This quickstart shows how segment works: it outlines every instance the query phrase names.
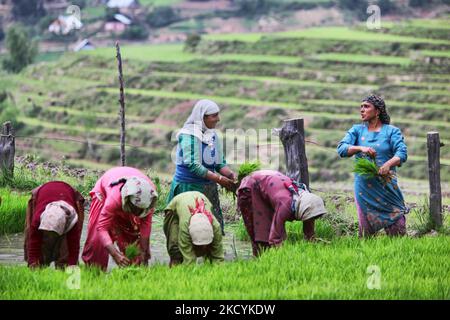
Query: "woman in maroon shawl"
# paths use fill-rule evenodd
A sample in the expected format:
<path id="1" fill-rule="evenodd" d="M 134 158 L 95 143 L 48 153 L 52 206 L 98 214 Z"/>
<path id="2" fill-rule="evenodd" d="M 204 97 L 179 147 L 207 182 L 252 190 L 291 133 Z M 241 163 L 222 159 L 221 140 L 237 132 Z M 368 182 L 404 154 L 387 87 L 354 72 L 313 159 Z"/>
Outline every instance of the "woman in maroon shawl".
<path id="1" fill-rule="evenodd" d="M 74 189 L 67 183 L 59 181 L 53 181 L 44 184 L 32 191 L 32 195 L 27 207 L 25 227 L 24 257 L 30 267 L 46 266 L 54 261 L 56 267 L 62 267 L 68 265 L 75 265 L 78 263 L 80 244 L 80 240 L 84 217 L 84 199 L 80 193 Z"/>
<path id="2" fill-rule="evenodd" d="M 314 239 L 314 220 L 327 212 L 321 198 L 311 193 L 290 178 L 276 171 L 268 170 L 258 170 L 243 178 L 237 191 L 238 203 L 238 208 L 242 214 L 245 226 L 250 236 L 254 255 L 258 256 L 262 249 L 274 246 L 280 246 L 286 238 L 285 222 L 297 220 L 303 221 L 303 228 L 305 239 L 310 240 Z"/>

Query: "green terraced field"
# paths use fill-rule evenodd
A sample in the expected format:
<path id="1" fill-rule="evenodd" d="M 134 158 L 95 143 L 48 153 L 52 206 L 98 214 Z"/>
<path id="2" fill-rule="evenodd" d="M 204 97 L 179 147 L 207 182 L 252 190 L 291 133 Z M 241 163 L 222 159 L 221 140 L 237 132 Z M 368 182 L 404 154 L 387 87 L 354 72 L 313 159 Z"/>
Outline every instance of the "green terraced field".
<path id="1" fill-rule="evenodd" d="M 389 33 L 379 33 L 341 27 L 327 27 L 269 34 L 263 39 L 277 39 L 277 45 L 282 47 L 283 41 L 288 45 L 292 38 L 309 40 L 314 38 L 315 54 L 268 54 L 264 51 L 245 52 L 229 46 L 226 52 L 185 52 L 182 44 L 122 46 L 128 126 L 127 140 L 131 162 L 138 166 L 154 166 L 160 172 L 170 175 L 174 168 L 167 160 L 174 143 L 169 137 L 185 120 L 194 101 L 200 98 L 212 98 L 223 107 L 220 129 L 233 128 L 272 128 L 280 126 L 283 119 L 301 117 L 306 118 L 306 132 L 315 143 L 326 146 L 327 150 L 311 146 L 307 152 L 311 155 L 311 171 L 318 174 L 313 179 L 321 179 L 319 168 L 323 166 L 332 171 L 351 171 L 351 161 L 337 161 L 335 146 L 352 124 L 359 122 L 359 101 L 370 92 L 382 93 L 385 97 L 393 124 L 401 128 L 409 142 L 410 162 L 400 170 L 405 179 L 426 179 L 426 150 L 424 143 L 427 131 L 440 130 L 442 141 L 448 141 L 450 101 L 448 94 L 450 75 L 445 66 L 424 63 L 411 57 L 421 54 L 447 58 L 450 42 L 442 39 L 426 39 Z M 111 147 L 119 140 L 117 67 L 114 48 L 100 48 L 93 51 L 67 54 L 64 59 L 30 67 L 23 73 L 8 81 L 0 80 L 0 85 L 15 90 L 15 101 L 23 112 L 18 116 L 30 134 L 42 137 L 47 135 L 77 138 L 82 141 L 90 140 L 96 150 L 87 152 L 82 143 L 65 143 L 61 141 L 49 143 L 49 153 L 70 155 L 70 163 L 75 166 L 105 167 L 118 161 L 118 148 Z M 205 35 L 205 46 L 218 47 L 225 41 L 246 40 L 248 46 L 256 45 L 262 34 L 232 35 Z M 322 52 L 319 45 L 326 46 L 329 40 L 343 40 L 353 44 L 346 47 L 353 52 Z M 419 49 L 409 49 L 400 54 L 390 55 L 377 53 L 380 47 L 413 44 Z M 368 42 L 379 43 L 370 54 L 355 51 L 356 45 Z M 441 170 L 443 177 L 450 177 L 448 166 L 450 153 L 443 149 L 441 155 L 444 166 Z M 39 151 L 38 145 L 27 140 L 30 150 Z"/>
<path id="2" fill-rule="evenodd" d="M 409 43 L 425 43 L 450 45 L 450 41 L 402 36 L 395 35 L 378 32 L 369 32 L 351 29 L 346 27 L 320 27 L 294 31 L 279 32 L 271 34 L 272 37 L 293 38 L 317 39 L 351 41 L 367 41 L 386 42 Z M 216 41 L 238 41 L 255 42 L 267 35 L 262 33 L 250 33 L 248 34 L 221 34 L 207 35 L 205 39 Z"/>

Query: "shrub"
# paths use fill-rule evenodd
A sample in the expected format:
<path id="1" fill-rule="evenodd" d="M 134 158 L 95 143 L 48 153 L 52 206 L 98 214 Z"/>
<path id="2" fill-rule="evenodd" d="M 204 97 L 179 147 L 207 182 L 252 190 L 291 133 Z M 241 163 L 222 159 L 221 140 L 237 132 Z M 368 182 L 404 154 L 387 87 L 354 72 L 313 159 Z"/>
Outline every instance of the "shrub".
<path id="1" fill-rule="evenodd" d="M 148 24 L 152 27 L 157 28 L 164 27 L 173 23 L 180 20 L 180 18 L 177 13 L 172 7 L 168 6 L 158 6 L 160 7 L 155 7 L 153 11 L 148 14 L 146 20 Z"/>

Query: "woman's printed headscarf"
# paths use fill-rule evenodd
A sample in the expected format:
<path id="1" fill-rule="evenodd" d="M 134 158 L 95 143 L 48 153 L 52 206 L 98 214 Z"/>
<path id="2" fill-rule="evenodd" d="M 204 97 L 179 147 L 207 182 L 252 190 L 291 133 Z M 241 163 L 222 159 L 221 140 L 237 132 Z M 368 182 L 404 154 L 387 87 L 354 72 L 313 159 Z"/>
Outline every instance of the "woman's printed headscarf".
<path id="1" fill-rule="evenodd" d="M 295 194 L 293 197 L 295 211 L 294 213 L 297 220 L 304 221 L 308 220 L 315 217 L 323 215 L 327 213 L 323 200 L 318 196 L 307 191 L 302 190 L 297 196 Z"/>
<path id="2" fill-rule="evenodd" d="M 379 117 L 380 121 L 384 124 L 390 124 L 390 117 L 387 112 L 386 110 L 386 106 L 384 100 L 380 97 L 372 94 L 362 100 L 362 102 L 368 102 L 374 105 L 374 107 L 380 111 Z"/>
<path id="3" fill-rule="evenodd" d="M 178 132 L 177 136 L 177 140 L 180 134 L 186 134 L 193 135 L 199 139 L 203 142 L 209 145 L 213 144 L 213 139 L 215 135 L 215 130 L 207 128 L 203 120 L 205 115 L 211 115 L 219 112 L 220 110 L 219 106 L 215 102 L 206 99 L 202 99 L 197 102 L 192 110 L 191 114 L 187 120 L 184 124 L 183 128 Z"/>
<path id="4" fill-rule="evenodd" d="M 150 212 L 150 210 L 155 203 L 158 195 L 156 191 L 147 180 L 140 177 L 129 177 L 120 180 L 125 182 L 121 189 L 122 205 L 122 209 L 127 212 L 130 212 L 129 203 L 131 202 L 134 206 L 144 210 L 142 214 L 138 218 L 143 218 L 147 216 Z"/>
<path id="5" fill-rule="evenodd" d="M 55 201 L 48 204 L 45 209 L 41 215 L 40 220 L 39 230 L 51 231 L 55 232 L 60 236 L 70 231 L 78 221 L 78 216 L 74 208 L 66 202 L 61 200 L 62 201 Z"/>

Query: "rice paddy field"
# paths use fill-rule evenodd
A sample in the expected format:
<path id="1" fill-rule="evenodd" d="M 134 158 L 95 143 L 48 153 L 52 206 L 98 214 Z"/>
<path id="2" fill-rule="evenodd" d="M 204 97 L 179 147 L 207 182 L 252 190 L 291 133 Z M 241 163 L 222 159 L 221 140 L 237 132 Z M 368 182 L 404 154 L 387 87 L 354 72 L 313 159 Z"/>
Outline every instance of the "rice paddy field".
<path id="1" fill-rule="evenodd" d="M 268 251 L 258 259 L 236 261 L 219 265 L 209 265 L 169 268 L 162 265 L 143 268 L 114 269 L 111 273 L 105 274 L 96 270 L 80 268 L 79 289 L 74 289 L 70 273 L 48 269 L 31 271 L 24 267 L 0 267 L 0 298 L 5 299 L 185 299 L 211 300 L 276 299 L 296 300 L 301 299 L 450 299 L 449 260 L 450 249 L 449 237 L 441 237 L 414 239 L 407 238 L 393 239 L 384 237 L 370 240 L 361 240 L 354 238 L 342 238 L 330 244 L 312 244 L 300 241 L 294 244 L 286 244 L 282 248 Z M 372 275 L 371 266 L 379 267 L 379 289 L 368 289 L 368 283 Z"/>
<path id="2" fill-rule="evenodd" d="M 165 264 L 155 264 L 148 268 L 115 268 L 106 274 L 81 266 L 80 289 L 72 290 L 67 284 L 70 274 L 52 269 L 30 271 L 24 266 L 0 265 L 0 299 L 350 299 L 450 299 L 449 228 L 450 135 L 449 131 L 450 99 L 450 41 L 447 24 L 438 19 L 386 24 L 382 31 L 369 31 L 360 27 L 326 27 L 268 34 L 228 34 L 203 36 L 198 46 L 186 48 L 184 44 L 142 45 L 122 46 L 127 115 L 127 160 L 129 165 L 151 170 L 151 177 L 158 177 L 167 188 L 174 170 L 170 157 L 176 143 L 172 135 L 186 120 L 196 100 L 203 98 L 215 100 L 222 108 L 220 130 L 239 129 L 271 130 L 282 126 L 283 119 L 305 118 L 306 148 L 312 189 L 324 198 L 331 214 L 317 225 L 318 242 L 308 243 L 302 240 L 301 224 L 290 224 L 288 228 L 289 240 L 281 248 L 270 250 L 257 259 L 238 254 L 221 265 L 182 266 L 170 269 Z M 35 63 L 18 75 L 0 79 L 0 87 L 10 92 L 16 108 L 17 150 L 19 155 L 34 154 L 37 162 L 49 160 L 59 162 L 58 166 L 96 170 L 93 174 L 60 175 L 60 169 L 44 168 L 41 174 L 24 172 L 11 189 L 0 189 L 3 200 L 0 213 L 20 211 L 23 216 L 29 192 L 33 187 L 56 177 L 74 184 L 86 194 L 99 173 L 119 163 L 118 87 L 115 49 L 111 47 L 85 52 L 64 54 L 55 61 Z M 357 238 L 356 213 L 352 197 L 352 160 L 338 158 L 336 147 L 352 124 L 359 123 L 359 101 L 371 92 L 383 95 L 393 124 L 402 130 L 408 147 L 408 161 L 398 170 L 399 182 L 407 202 L 414 209 L 408 218 L 409 237 L 389 238 L 383 235 L 363 240 Z M 428 187 L 426 133 L 437 130 L 444 145 L 441 149 L 441 174 L 445 223 L 438 233 L 430 231 L 426 202 Z M 235 209 L 235 201 L 222 193 L 221 200 L 228 218 L 229 230 L 240 241 L 246 241 L 246 233 Z M 4 232 L 16 232 L 22 228 L 17 214 L 3 215 Z M 263 142 L 261 136 L 253 135 L 248 140 L 283 150 L 277 136 Z M 378 288 L 369 288 L 376 269 Z M 284 171 L 284 155 L 280 152 L 279 169 Z M 159 208 L 165 205 L 161 198 Z"/>

